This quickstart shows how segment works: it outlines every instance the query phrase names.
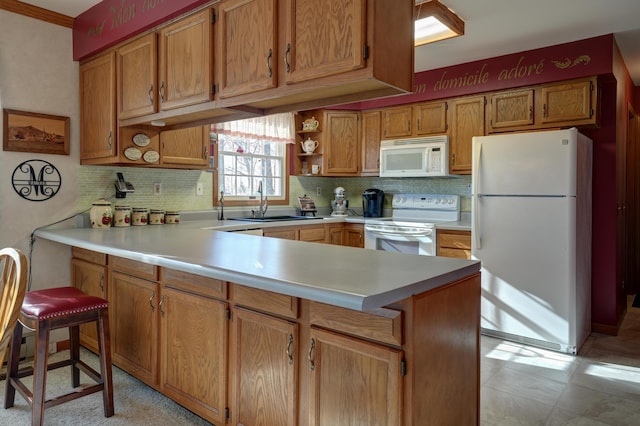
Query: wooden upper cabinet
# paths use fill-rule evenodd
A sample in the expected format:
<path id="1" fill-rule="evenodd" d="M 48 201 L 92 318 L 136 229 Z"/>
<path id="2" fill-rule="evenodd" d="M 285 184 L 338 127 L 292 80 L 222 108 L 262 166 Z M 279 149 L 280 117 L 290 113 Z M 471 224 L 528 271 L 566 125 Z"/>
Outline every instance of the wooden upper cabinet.
<path id="1" fill-rule="evenodd" d="M 287 83 L 296 83 L 326 76 L 334 75 L 365 67 L 366 43 L 366 0 L 355 0 L 339 2 L 332 0 L 286 0 L 287 32 L 284 54 L 285 79 Z"/>
<path id="2" fill-rule="evenodd" d="M 166 110 L 191 105 L 211 100 L 213 88 L 213 37 L 212 12 L 209 8 L 176 22 L 163 28 L 159 32 L 159 86 L 160 108 Z"/>
<path id="3" fill-rule="evenodd" d="M 597 96 L 597 82 L 596 78 L 591 78 L 587 79 L 579 80 L 557 84 L 553 84 L 542 86 L 541 91 L 541 101 L 542 103 L 540 124 L 554 124 L 559 126 L 566 122 L 570 125 L 593 124 L 597 124 L 596 120 L 598 115 L 596 114 Z"/>
<path id="4" fill-rule="evenodd" d="M 157 91 L 157 37 L 154 32 L 135 40 L 117 49 L 118 111 L 118 119 L 127 119 L 157 112 L 157 104 L 158 100 Z"/>
<path id="5" fill-rule="evenodd" d="M 323 175 L 357 175 L 359 171 L 359 150 L 360 146 L 359 135 L 359 113 L 351 111 L 330 111 L 325 113 L 325 128 L 322 137 L 323 144 L 324 168 Z"/>
<path id="6" fill-rule="evenodd" d="M 411 105 L 402 105 L 404 106 L 385 108 L 382 112 L 382 139 L 392 139 L 412 136 L 413 132 L 412 127 L 412 109 Z"/>
<path id="7" fill-rule="evenodd" d="M 81 65 L 79 70 L 80 90 L 80 160 L 102 159 L 117 156 L 116 93 L 115 53 L 109 52 Z"/>
<path id="8" fill-rule="evenodd" d="M 381 140 L 381 111 L 370 111 L 362 113 L 362 123 L 361 127 L 362 133 L 361 160 L 361 175 L 379 175 L 380 142 Z"/>
<path id="9" fill-rule="evenodd" d="M 206 167 L 209 163 L 209 126 L 198 126 L 193 127 L 160 132 L 161 160 L 163 164 L 183 165 L 188 166 Z"/>
<path id="10" fill-rule="evenodd" d="M 418 104 L 413 106 L 413 119 L 416 136 L 430 135 L 435 134 L 444 134 L 447 130 L 447 122 L 446 118 L 447 114 L 447 102 L 443 101 L 436 101 L 434 102 L 427 102 Z"/>
<path id="11" fill-rule="evenodd" d="M 275 87 L 277 83 L 277 75 L 278 67 L 281 63 L 278 58 L 276 39 L 277 35 L 277 0 L 226 0 L 219 5 L 218 36 L 216 54 L 219 58 L 219 72 L 218 76 L 220 88 L 219 96 L 223 98 L 249 93 Z"/>
<path id="12" fill-rule="evenodd" d="M 499 131 L 504 131 L 510 128 L 517 128 L 529 126 L 533 126 L 534 122 L 534 89 L 526 89 L 522 90 L 500 92 L 491 94 L 489 104 L 489 113 L 488 132 Z"/>
<path id="13" fill-rule="evenodd" d="M 468 97 L 455 99 L 450 102 L 449 112 L 450 134 L 450 173 L 459 174 L 471 174 L 472 162 L 472 138 L 475 136 L 481 136 L 485 135 L 485 96 Z"/>

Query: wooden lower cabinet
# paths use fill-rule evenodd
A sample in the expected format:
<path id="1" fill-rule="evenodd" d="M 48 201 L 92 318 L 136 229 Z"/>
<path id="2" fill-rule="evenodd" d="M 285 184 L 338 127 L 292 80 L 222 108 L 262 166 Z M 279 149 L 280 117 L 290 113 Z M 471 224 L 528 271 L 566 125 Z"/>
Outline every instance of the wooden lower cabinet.
<path id="1" fill-rule="evenodd" d="M 365 225 L 361 224 L 348 223 L 344 225 L 344 236 L 343 245 L 355 247 L 364 248 L 364 226 Z"/>
<path id="2" fill-rule="evenodd" d="M 479 361 L 480 277 L 479 273 L 373 311 L 361 312 L 109 256 L 108 262 L 113 361 L 116 365 L 214 424 L 301 426 L 365 425 L 404 426 L 479 424 Z"/>
<path id="3" fill-rule="evenodd" d="M 258 425 L 296 425 L 297 370 L 298 366 L 297 348 L 298 342 L 298 325 L 294 322 L 236 307 L 233 312 L 232 325 L 232 341 L 230 347 L 232 366 L 232 380 L 231 384 L 232 406 L 230 417 L 230 424 L 239 426 Z"/>
<path id="4" fill-rule="evenodd" d="M 357 339 L 344 335 L 312 327 L 310 348 L 307 363 L 312 376 L 309 397 L 311 424 L 318 425 L 402 425 L 403 381 L 402 371 L 403 351 Z"/>
<path id="5" fill-rule="evenodd" d="M 160 307 L 161 327 L 161 391 L 165 394 L 199 415 L 216 424 L 225 424 L 225 419 L 227 376 L 227 318 L 228 306 L 226 302 L 213 299 L 167 286 L 163 286 Z"/>
<path id="6" fill-rule="evenodd" d="M 158 349 L 159 329 L 158 325 L 159 303 L 159 283 L 147 280 L 116 271 L 112 271 L 110 279 L 110 305 L 109 310 L 112 334 L 111 339 L 113 362 L 121 368 L 152 387 L 158 387 Z"/>
<path id="7" fill-rule="evenodd" d="M 436 236 L 437 251 L 436 255 L 441 256 L 468 259 L 471 259 L 471 232 L 462 230 L 448 230 L 438 229 Z"/>
<path id="8" fill-rule="evenodd" d="M 107 299 L 107 276 L 106 255 L 88 250 L 79 249 L 74 247 L 72 251 L 73 257 L 71 261 L 71 280 L 72 286 L 90 295 Z M 80 341 L 82 345 L 97 353 L 98 351 L 97 328 L 95 323 L 89 323 L 80 325 Z"/>

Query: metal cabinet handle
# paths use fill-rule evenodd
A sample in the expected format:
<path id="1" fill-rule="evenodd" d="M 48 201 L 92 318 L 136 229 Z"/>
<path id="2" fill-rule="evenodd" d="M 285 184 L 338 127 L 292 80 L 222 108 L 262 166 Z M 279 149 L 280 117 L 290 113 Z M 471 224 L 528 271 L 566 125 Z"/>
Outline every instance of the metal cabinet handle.
<path id="1" fill-rule="evenodd" d="M 272 69 L 272 60 L 273 52 L 271 48 L 270 48 L 268 52 L 267 61 L 266 59 L 266 64 L 268 72 L 268 77 L 272 77 L 273 72 Z"/>
<path id="2" fill-rule="evenodd" d="M 287 43 L 286 52 L 285 50 L 284 60 L 286 68 L 286 72 L 290 72 L 291 68 L 290 61 L 291 44 L 289 43 Z"/>
<path id="3" fill-rule="evenodd" d="M 162 103 L 165 101 L 164 93 L 165 85 L 164 81 L 162 81 L 159 89 L 159 93 L 160 99 Z"/>
<path id="4" fill-rule="evenodd" d="M 152 291 L 151 297 L 149 299 L 149 304 L 151 308 L 151 309 L 152 314 L 155 310 L 155 308 L 153 304 L 153 300 L 155 296 L 155 291 Z"/>
<path id="5" fill-rule="evenodd" d="M 148 96 L 150 101 L 151 106 L 152 105 L 154 104 L 153 91 L 153 85 L 152 83 L 148 92 Z"/>
<path id="6" fill-rule="evenodd" d="M 209 147 L 205 146 L 203 148 L 203 159 L 205 159 L 205 161 L 208 157 L 208 148 Z"/>
<path id="7" fill-rule="evenodd" d="M 310 369 L 313 370 L 315 369 L 314 351 L 315 349 L 315 340 L 313 337 L 311 340 L 310 348 L 308 354 L 308 358 L 310 365 Z"/>
<path id="8" fill-rule="evenodd" d="M 104 294 L 104 274 L 102 274 L 100 279 L 99 286 L 101 290 L 102 294 Z"/>
<path id="9" fill-rule="evenodd" d="M 289 334 L 288 338 L 288 342 L 286 350 L 286 354 L 290 365 L 293 364 L 293 356 L 292 352 L 293 336 L 292 334 Z"/>
<path id="10" fill-rule="evenodd" d="M 108 146 L 110 150 L 112 147 L 112 130 L 110 130 L 109 133 L 107 140 Z"/>
<path id="11" fill-rule="evenodd" d="M 160 300 L 159 306 L 161 315 L 163 318 L 165 313 L 163 307 L 165 299 L 165 296 L 163 295 Z"/>
<path id="12" fill-rule="evenodd" d="M 543 117 L 547 118 L 548 117 L 547 104 L 545 104 L 547 103 L 543 104 Z"/>

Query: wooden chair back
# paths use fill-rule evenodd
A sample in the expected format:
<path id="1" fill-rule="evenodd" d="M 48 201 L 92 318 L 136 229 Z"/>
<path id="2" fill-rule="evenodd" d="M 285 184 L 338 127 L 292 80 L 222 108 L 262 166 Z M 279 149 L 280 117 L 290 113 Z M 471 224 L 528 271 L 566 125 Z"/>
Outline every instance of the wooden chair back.
<path id="1" fill-rule="evenodd" d="M 0 368 L 3 364 L 6 350 L 12 336 L 15 327 L 17 323 L 19 314 L 27 288 L 28 278 L 28 265 L 26 256 L 19 250 L 11 248 L 4 248 L 0 250 L 0 358 Z"/>

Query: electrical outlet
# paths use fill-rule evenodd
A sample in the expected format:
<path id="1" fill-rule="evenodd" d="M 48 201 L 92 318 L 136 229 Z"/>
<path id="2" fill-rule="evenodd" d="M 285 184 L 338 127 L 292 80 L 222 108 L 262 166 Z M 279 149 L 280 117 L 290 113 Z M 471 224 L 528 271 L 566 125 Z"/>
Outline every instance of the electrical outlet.
<path id="1" fill-rule="evenodd" d="M 202 196 L 203 194 L 203 183 L 199 182 L 196 185 L 196 195 L 198 196 Z"/>
<path id="2" fill-rule="evenodd" d="M 162 190 L 161 185 L 161 183 L 154 183 L 153 186 L 153 194 L 157 196 L 160 195 L 161 195 Z"/>
<path id="3" fill-rule="evenodd" d="M 321 187 L 317 187 L 316 190 L 316 196 L 321 196 Z"/>

